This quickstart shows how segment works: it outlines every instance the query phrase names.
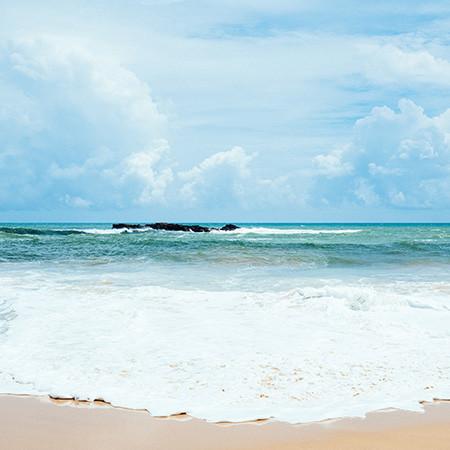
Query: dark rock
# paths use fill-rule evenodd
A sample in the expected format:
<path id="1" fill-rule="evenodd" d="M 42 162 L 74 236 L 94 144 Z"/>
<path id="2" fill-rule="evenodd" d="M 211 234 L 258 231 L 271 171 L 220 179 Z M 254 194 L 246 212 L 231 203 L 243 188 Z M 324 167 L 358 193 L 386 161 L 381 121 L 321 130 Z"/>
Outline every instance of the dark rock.
<path id="1" fill-rule="evenodd" d="M 210 232 L 211 230 L 215 230 L 215 228 L 211 228 L 199 225 L 185 225 L 181 224 L 169 223 L 161 222 L 163 223 L 137 224 L 117 223 L 112 225 L 112 229 L 137 229 L 148 228 L 156 230 L 173 231 L 196 232 Z M 232 224 L 228 224 L 219 229 L 225 231 L 231 231 L 240 228 Z"/>
<path id="2" fill-rule="evenodd" d="M 211 230 L 210 228 L 198 225 L 191 225 L 193 226 L 188 226 L 189 230 L 195 232 L 210 232 Z"/>
<path id="3" fill-rule="evenodd" d="M 233 231 L 240 228 L 236 225 L 232 224 L 227 224 L 220 228 L 221 231 Z"/>
<path id="4" fill-rule="evenodd" d="M 121 229 L 125 228 L 132 229 L 137 229 L 145 227 L 141 224 L 135 224 L 119 223 L 115 223 L 117 224 L 113 224 L 112 227 L 114 229 Z"/>
<path id="5" fill-rule="evenodd" d="M 145 224 L 145 228 L 150 228 L 156 230 L 179 231 L 190 231 L 188 228 L 183 225 L 178 224 L 166 223 L 151 223 L 149 224 Z"/>
<path id="6" fill-rule="evenodd" d="M 147 224 L 144 226 L 155 230 L 178 231 L 182 231 L 189 232 L 187 231 L 198 232 L 209 232 L 210 228 L 197 225 L 187 225 L 168 223 L 155 223 L 151 224 Z"/>

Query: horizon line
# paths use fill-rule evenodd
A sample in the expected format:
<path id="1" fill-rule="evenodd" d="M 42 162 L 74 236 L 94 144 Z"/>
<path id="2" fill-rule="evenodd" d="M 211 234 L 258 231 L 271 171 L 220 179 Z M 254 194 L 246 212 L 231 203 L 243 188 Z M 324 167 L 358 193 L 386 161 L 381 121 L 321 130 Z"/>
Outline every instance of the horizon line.
<path id="1" fill-rule="evenodd" d="M 450 225 L 449 221 L 411 221 L 376 221 L 337 221 L 339 222 L 323 221 L 318 222 L 312 221 L 306 221 L 302 222 L 292 221 L 287 222 L 283 221 L 257 221 L 253 222 L 245 221 L 200 221 L 196 222 L 188 221 L 158 221 L 162 223 L 196 224 L 224 224 L 231 223 L 244 225 L 247 224 L 266 225 L 270 224 L 287 225 L 401 225 Z M 139 221 L 64 221 L 0 221 L 0 225 L 15 224 L 102 224 L 107 225 L 117 223 L 141 224 L 152 223 L 157 223 L 159 222 Z"/>

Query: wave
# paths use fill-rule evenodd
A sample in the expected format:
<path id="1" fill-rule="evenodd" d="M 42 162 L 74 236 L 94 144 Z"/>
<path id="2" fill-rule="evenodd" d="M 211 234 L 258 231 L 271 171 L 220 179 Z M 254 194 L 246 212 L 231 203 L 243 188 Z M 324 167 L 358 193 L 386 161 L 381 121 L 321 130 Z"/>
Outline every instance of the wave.
<path id="1" fill-rule="evenodd" d="M 80 230 L 70 229 L 41 229 L 37 228 L 15 227 L 0 227 L 0 233 L 16 235 L 29 235 L 34 236 L 47 235 L 51 236 L 52 235 L 63 235 L 83 234 L 84 232 Z"/>
<path id="2" fill-rule="evenodd" d="M 224 235 L 243 234 L 277 235 L 305 235 L 328 234 L 349 234 L 362 232 L 364 230 L 356 229 L 339 229 L 335 230 L 327 229 L 329 230 L 321 229 L 286 229 L 262 227 L 243 227 L 233 231 L 211 230 L 211 233 Z M 135 233 L 156 232 L 161 232 L 165 233 L 167 231 L 156 230 L 149 228 L 129 229 L 126 228 L 122 229 L 89 229 L 77 230 L 87 234 L 101 234 L 105 235 L 112 234 Z M 185 233 L 192 234 L 192 232 L 174 231 L 170 231 L 170 233 Z"/>
<path id="3" fill-rule="evenodd" d="M 329 234 L 350 234 L 362 232 L 364 230 L 358 229 L 311 229 L 285 228 L 253 227 L 242 227 L 232 231 L 227 231 L 213 230 L 213 233 L 230 234 L 252 234 L 275 235 L 306 235 Z"/>
<path id="4" fill-rule="evenodd" d="M 216 230 L 212 229 L 210 233 L 223 235 L 244 234 L 277 235 L 305 235 L 328 234 L 350 234 L 362 232 L 364 230 L 358 229 L 298 229 L 259 227 L 242 227 L 238 229 L 230 231 Z M 156 230 L 149 228 L 130 229 L 124 228 L 122 229 L 83 229 L 78 231 L 90 234 L 101 234 L 105 235 L 112 234 L 134 233 L 157 232 L 161 232 L 165 233 L 167 231 Z M 192 232 L 175 231 L 170 231 L 170 233 L 185 233 L 192 234 Z"/>
<path id="5" fill-rule="evenodd" d="M 92 235 L 115 235 L 133 233 L 161 233 L 161 231 L 150 228 L 129 229 L 125 228 L 121 229 L 85 228 L 62 229 L 54 228 L 8 227 L 0 227 L 0 233 L 15 235 L 46 236 L 64 236 L 85 234 Z M 265 235 L 333 235 L 358 233 L 364 231 L 360 229 L 316 229 L 280 228 L 258 227 L 243 227 L 236 230 L 230 231 L 212 230 L 212 234 L 231 235 L 244 235 L 248 234 Z M 169 232 L 179 234 L 186 233 L 190 234 L 193 232 L 174 232 Z"/>
<path id="6" fill-rule="evenodd" d="M 95 228 L 91 229 L 81 229 L 73 230 L 79 232 L 82 234 L 104 235 L 113 235 L 122 234 L 130 232 L 136 232 L 141 231 L 141 230 L 116 229 L 98 229 Z M 144 229 L 142 229 L 142 231 L 149 231 L 150 230 Z"/>
<path id="7" fill-rule="evenodd" d="M 10 329 L 0 337 L 2 368 L 0 374 L 0 391 L 40 394 L 88 399 L 101 398 L 121 406 L 147 409 L 155 415 L 167 415 L 181 411 L 209 420 L 246 420 L 268 416 L 295 423 L 349 415 L 364 415 L 367 411 L 389 407 L 420 409 L 420 400 L 449 396 L 448 371 L 450 355 L 441 349 L 450 346 L 448 296 L 450 288 L 449 283 L 348 283 L 341 281 L 310 282 L 291 291 L 272 292 L 218 291 L 175 289 L 127 282 L 129 274 L 124 273 L 118 278 L 110 278 L 104 273 L 105 280 L 46 276 L 41 278 L 16 276 L 1 277 L 2 297 L 7 298 L 0 320 Z M 66 320 L 69 307 L 71 320 Z"/>
<path id="8" fill-rule="evenodd" d="M 28 236 L 59 236 L 82 235 L 113 235 L 129 233 L 154 231 L 150 229 L 111 229 L 89 228 L 85 229 L 76 228 L 70 229 L 61 229 L 39 228 L 17 227 L 0 227 L 0 233 L 11 235 Z"/>

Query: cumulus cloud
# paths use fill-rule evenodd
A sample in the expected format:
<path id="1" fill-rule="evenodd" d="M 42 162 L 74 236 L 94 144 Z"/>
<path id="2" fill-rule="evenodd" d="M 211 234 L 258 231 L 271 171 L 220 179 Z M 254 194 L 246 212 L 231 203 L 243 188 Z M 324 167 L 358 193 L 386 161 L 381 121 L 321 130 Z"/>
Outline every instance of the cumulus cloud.
<path id="1" fill-rule="evenodd" d="M 67 209 L 97 211 L 120 208 L 144 208 L 154 204 L 175 209 L 183 206 L 196 211 L 208 210 L 212 208 L 249 209 L 295 197 L 294 190 L 289 187 L 289 176 L 279 176 L 269 173 L 259 176 L 252 164 L 257 156 L 237 146 L 213 154 L 184 172 L 177 171 L 167 138 L 167 119 L 159 110 L 147 84 L 115 59 L 99 54 L 86 43 L 56 36 L 37 36 L 10 41 L 0 52 L 0 175 L 0 208 L 4 210 Z"/>
<path id="2" fill-rule="evenodd" d="M 343 150 L 336 150 L 315 157 L 314 161 L 318 175 L 312 194 L 314 200 L 320 199 L 327 203 L 355 203 L 369 206 L 386 205 L 394 207 L 424 208 L 443 207 L 450 207 L 450 109 L 437 116 L 429 117 L 422 108 L 410 100 L 404 99 L 399 102 L 397 111 L 385 106 L 373 108 L 369 115 L 357 121 L 354 128 L 353 141 Z"/>
<path id="3" fill-rule="evenodd" d="M 169 146 L 167 140 L 161 140 L 157 146 L 148 150 L 133 153 L 125 159 L 122 180 L 126 183 L 136 181 L 142 185 L 141 191 L 137 202 L 143 204 L 147 204 L 156 201 L 164 201 L 167 188 L 173 180 L 173 173 L 171 167 L 166 167 L 159 170 L 155 170 L 155 166 L 162 160 L 164 156 L 169 150 Z"/>
<path id="4" fill-rule="evenodd" d="M 4 46 L 0 56 L 0 99 L 0 204 L 3 208 L 54 207 L 58 204 L 76 208 L 89 206 L 104 207 L 125 206 L 131 203 L 147 203 L 163 201 L 166 189 L 172 179 L 171 171 L 165 167 L 168 149 L 166 141 L 162 140 L 166 133 L 166 119 L 152 98 L 148 85 L 114 59 L 101 56 L 86 44 L 53 36 L 42 36 L 15 40 Z"/>
<path id="5" fill-rule="evenodd" d="M 315 157 L 315 162 L 319 173 L 328 177 L 332 177 L 349 174 L 352 170 L 352 166 L 349 162 L 344 160 L 344 149 L 336 149 L 327 154 L 320 154 Z"/>
<path id="6" fill-rule="evenodd" d="M 437 57 L 424 48 L 409 48 L 391 43 L 383 44 L 379 44 L 373 42 L 358 46 L 363 63 L 363 72 L 370 81 L 377 83 L 400 84 L 423 83 L 441 86 L 450 86 L 450 62 L 442 57 Z"/>
<path id="7" fill-rule="evenodd" d="M 246 180 L 248 180 L 250 173 L 249 165 L 256 155 L 247 153 L 243 148 L 237 146 L 228 150 L 216 153 L 203 160 L 203 161 L 189 170 L 179 173 L 179 177 L 183 184 L 180 190 L 181 194 L 186 201 L 191 204 L 209 204 L 218 207 L 222 206 L 227 203 L 235 201 L 245 197 L 246 191 Z"/>
<path id="8" fill-rule="evenodd" d="M 170 198 L 170 205 L 204 208 L 261 208 L 265 205 L 297 205 L 303 203 L 310 176 L 297 172 L 277 174 L 267 169 L 262 176 L 254 166 L 256 156 L 238 146 L 211 155 L 188 170 L 178 172 L 173 168 L 167 136 L 167 119 L 153 99 L 148 85 L 113 58 L 101 55 L 84 43 L 52 36 L 43 36 L 11 41 L 3 47 L 0 56 L 0 207 L 4 209 L 51 208 L 59 204 L 62 208 L 89 209 L 140 207 L 156 203 L 163 204 Z M 309 192 L 310 200 L 329 205 L 347 203 L 375 207 L 386 205 L 394 207 L 423 208 L 450 206 L 450 109 L 434 117 L 428 116 L 421 107 L 409 100 L 401 100 L 397 110 L 384 106 L 375 108 L 365 117 L 356 122 L 351 142 L 314 158 L 315 176 L 314 189 Z M 370 76 L 379 81 L 388 82 L 403 80 L 446 83 L 450 76 L 450 63 L 422 51 L 407 51 L 391 45 L 373 48 Z"/>

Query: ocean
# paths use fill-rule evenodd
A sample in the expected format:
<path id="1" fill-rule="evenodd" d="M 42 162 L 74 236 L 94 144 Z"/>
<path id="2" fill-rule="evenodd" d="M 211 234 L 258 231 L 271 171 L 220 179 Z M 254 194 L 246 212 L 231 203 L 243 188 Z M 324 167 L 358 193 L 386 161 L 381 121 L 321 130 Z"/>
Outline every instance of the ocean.
<path id="1" fill-rule="evenodd" d="M 237 231 L 202 233 L 143 230 L 132 232 L 111 229 L 111 224 L 0 224 L 0 392 L 104 400 L 123 407 L 144 408 L 157 417 L 183 412 L 212 421 L 241 421 L 269 417 L 294 423 L 346 416 L 362 416 L 370 411 L 388 408 L 421 409 L 420 401 L 450 397 L 450 224 L 241 224 Z"/>

